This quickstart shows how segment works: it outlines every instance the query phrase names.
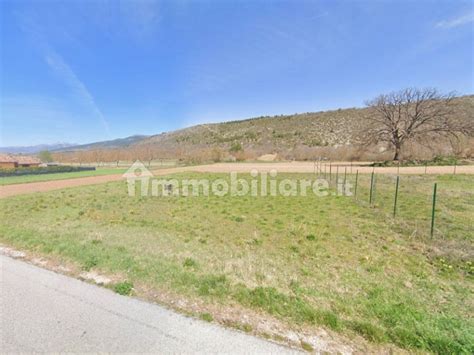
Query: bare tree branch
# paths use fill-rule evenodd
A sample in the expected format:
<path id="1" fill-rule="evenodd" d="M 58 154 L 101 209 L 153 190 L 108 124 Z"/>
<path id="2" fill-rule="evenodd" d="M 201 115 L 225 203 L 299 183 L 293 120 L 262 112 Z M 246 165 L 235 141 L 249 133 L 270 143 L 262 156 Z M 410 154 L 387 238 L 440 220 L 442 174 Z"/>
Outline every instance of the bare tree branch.
<path id="1" fill-rule="evenodd" d="M 472 122 L 467 122 L 457 117 L 453 101 L 456 97 L 455 93 L 441 94 L 435 89 L 430 88 L 426 89 L 408 88 L 397 92 L 381 95 L 366 103 L 368 107 L 372 109 L 372 114 L 367 117 L 370 123 L 369 129 L 366 133 L 368 143 L 389 142 L 395 149 L 394 160 L 398 160 L 403 146 L 406 141 L 424 138 L 428 135 L 456 138 L 463 134 L 472 135 L 473 129 Z"/>

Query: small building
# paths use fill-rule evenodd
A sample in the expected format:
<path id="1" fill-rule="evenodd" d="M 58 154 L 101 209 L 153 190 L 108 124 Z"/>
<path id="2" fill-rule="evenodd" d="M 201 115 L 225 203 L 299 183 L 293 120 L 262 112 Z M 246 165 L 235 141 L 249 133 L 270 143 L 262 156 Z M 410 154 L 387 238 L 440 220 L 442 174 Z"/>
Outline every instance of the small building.
<path id="1" fill-rule="evenodd" d="M 7 169 L 13 169 L 19 167 L 37 167 L 41 165 L 41 160 L 35 157 L 19 155 L 17 156 L 6 154 L 0 154 L 0 168 Z"/>
<path id="2" fill-rule="evenodd" d="M 29 156 L 24 156 L 20 155 L 15 157 L 17 159 L 18 167 L 37 167 L 41 164 L 41 160 L 35 157 Z"/>
<path id="3" fill-rule="evenodd" d="M 7 154 L 1 154 L 0 152 L 0 168 L 5 169 L 12 169 L 17 167 L 17 161 L 11 156 Z"/>

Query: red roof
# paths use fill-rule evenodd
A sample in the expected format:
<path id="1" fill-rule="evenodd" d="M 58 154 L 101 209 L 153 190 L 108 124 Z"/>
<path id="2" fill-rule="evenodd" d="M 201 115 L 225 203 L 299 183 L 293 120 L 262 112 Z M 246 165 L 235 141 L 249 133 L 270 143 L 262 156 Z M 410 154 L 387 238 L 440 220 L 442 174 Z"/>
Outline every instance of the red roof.
<path id="1" fill-rule="evenodd" d="M 0 153 L 0 162 L 3 163 L 13 163 L 18 161 L 12 156 L 7 154 L 4 154 Z"/>
<path id="2" fill-rule="evenodd" d="M 20 155 L 16 156 L 7 154 L 4 154 L 0 153 L 0 162 L 5 163 L 9 163 L 28 164 L 40 164 L 41 160 L 35 157 L 30 156 L 26 156 Z"/>
<path id="3" fill-rule="evenodd" d="M 29 156 L 15 156 L 15 159 L 17 159 L 18 164 L 40 164 L 41 162 L 41 160 L 35 157 Z"/>

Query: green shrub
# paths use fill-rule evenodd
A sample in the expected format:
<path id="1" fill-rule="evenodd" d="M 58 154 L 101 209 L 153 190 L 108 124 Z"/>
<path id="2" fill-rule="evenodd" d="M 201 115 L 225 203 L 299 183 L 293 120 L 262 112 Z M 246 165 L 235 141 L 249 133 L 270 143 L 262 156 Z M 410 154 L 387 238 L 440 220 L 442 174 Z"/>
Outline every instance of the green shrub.
<path id="1" fill-rule="evenodd" d="M 13 169 L 0 169 L 0 177 L 18 176 L 27 175 L 35 175 L 57 173 L 73 172 L 86 171 L 92 171 L 97 169 L 94 167 L 82 167 L 61 165 L 59 166 L 35 167 L 21 167 Z"/>
<path id="2" fill-rule="evenodd" d="M 369 166 L 380 167 L 394 167 L 401 166 L 399 167 L 421 166 L 426 166 L 424 165 L 433 166 L 443 166 L 464 165 L 465 162 L 458 161 L 457 157 L 451 156 L 436 156 L 430 160 L 411 160 L 395 161 L 389 160 L 381 162 L 375 162 Z"/>
<path id="3" fill-rule="evenodd" d="M 237 152 L 241 151 L 243 150 L 242 146 L 240 142 L 234 142 L 231 146 L 229 150 L 229 151 L 234 153 Z"/>

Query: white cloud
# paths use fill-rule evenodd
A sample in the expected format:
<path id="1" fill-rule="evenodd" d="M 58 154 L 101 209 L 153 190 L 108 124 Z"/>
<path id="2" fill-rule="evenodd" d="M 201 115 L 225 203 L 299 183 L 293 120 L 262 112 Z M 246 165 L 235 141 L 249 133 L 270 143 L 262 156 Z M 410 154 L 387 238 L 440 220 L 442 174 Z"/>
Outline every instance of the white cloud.
<path id="1" fill-rule="evenodd" d="M 83 82 L 79 78 L 72 69 L 58 53 L 52 47 L 44 34 L 43 28 L 39 24 L 34 18 L 23 13 L 18 13 L 17 15 L 20 27 L 25 33 L 29 35 L 39 49 L 49 67 L 63 80 L 65 84 L 69 86 L 73 91 L 77 100 L 85 106 L 98 120 L 108 135 L 110 132 L 109 126 L 108 122 L 96 103 L 94 98 Z"/>
<path id="2" fill-rule="evenodd" d="M 449 20 L 443 20 L 436 23 L 436 27 L 439 28 L 449 29 L 465 25 L 474 22 L 474 12 L 470 12 L 472 13 L 465 14 Z"/>
<path id="3" fill-rule="evenodd" d="M 45 54 L 45 60 L 50 67 L 58 74 L 69 87 L 73 90 L 77 97 L 85 106 L 89 108 L 98 119 L 108 134 L 110 132 L 108 123 L 105 117 L 97 105 L 93 97 L 85 85 L 78 77 L 68 64 L 64 61 L 62 57 L 51 49 Z"/>

